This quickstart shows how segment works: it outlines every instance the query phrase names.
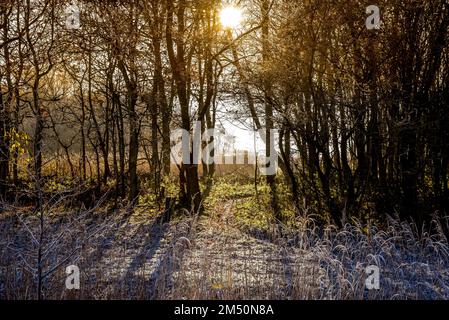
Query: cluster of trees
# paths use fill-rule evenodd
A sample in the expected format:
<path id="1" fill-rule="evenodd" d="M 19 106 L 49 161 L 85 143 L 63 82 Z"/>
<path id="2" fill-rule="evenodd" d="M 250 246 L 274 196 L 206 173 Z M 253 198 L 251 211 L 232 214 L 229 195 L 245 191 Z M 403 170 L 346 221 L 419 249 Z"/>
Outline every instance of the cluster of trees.
<path id="1" fill-rule="evenodd" d="M 447 112 L 449 75 L 449 4 L 444 1 L 381 1 L 382 27 L 379 31 L 367 30 L 362 22 L 361 7 L 364 1 L 342 1 L 336 4 L 318 1 L 307 1 L 300 4 L 285 4 L 280 10 L 281 18 L 276 28 L 278 32 L 273 51 L 269 79 L 276 85 L 274 101 L 281 129 L 292 136 L 301 157 L 287 172 L 294 187 L 294 194 L 309 194 L 307 198 L 325 207 L 337 223 L 360 213 L 369 207 L 377 213 L 399 214 L 403 219 L 412 218 L 421 226 L 437 211 L 447 213 L 449 208 L 448 175 L 449 145 L 448 141 L 449 119 Z M 292 164 L 287 153 L 284 157 L 286 164 Z"/>
<path id="2" fill-rule="evenodd" d="M 44 165 L 56 150 L 62 151 L 73 179 L 95 179 L 99 187 L 115 180 L 118 194 L 132 202 L 139 196 L 139 163 L 143 160 L 149 164 L 153 187 L 160 194 L 161 181 L 170 174 L 170 132 L 174 127 L 191 131 L 194 121 L 202 121 L 204 130 L 215 127 L 224 116 L 225 104 L 232 104 L 234 117 L 247 119 L 248 126 L 269 131 L 274 128 L 280 130 L 279 141 L 272 141 L 268 133 L 265 138 L 268 153 L 274 143 L 279 146 L 280 168 L 278 176 L 267 176 L 273 212 L 281 219 L 276 187 L 283 177 L 290 188 L 293 203 L 299 213 L 312 208 L 319 213 L 327 212 L 338 226 L 352 216 L 371 210 L 379 214 L 399 212 L 402 218 L 412 218 L 423 224 L 435 211 L 448 212 L 449 117 L 446 104 L 449 100 L 449 4 L 440 0 L 379 1 L 382 17 L 381 30 L 368 30 L 365 24 L 367 4 L 363 1 L 323 1 L 243 0 L 236 3 L 244 12 L 244 22 L 235 30 L 224 29 L 220 22 L 221 0 L 170 0 L 78 1 L 80 24 L 70 28 L 71 19 L 78 17 L 66 11 L 71 2 L 60 0 L 9 0 L 0 4 L 0 192 L 3 197 L 26 176 L 40 187 Z M 198 210 L 202 202 L 197 165 L 183 164 L 179 174 L 181 202 Z M 30 165 L 26 168 L 20 166 L 21 132 L 29 132 Z M 204 177 L 214 176 L 214 165 L 203 164 Z"/>

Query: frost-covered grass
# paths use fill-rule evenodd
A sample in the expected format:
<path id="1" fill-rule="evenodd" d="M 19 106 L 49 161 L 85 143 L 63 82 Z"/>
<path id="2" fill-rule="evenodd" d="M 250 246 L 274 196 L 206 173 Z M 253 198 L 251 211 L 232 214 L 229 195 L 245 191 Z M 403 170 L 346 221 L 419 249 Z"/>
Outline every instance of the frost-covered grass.
<path id="1" fill-rule="evenodd" d="M 207 219 L 202 222 L 195 246 L 187 255 L 185 262 L 177 275 L 174 293 L 166 295 L 171 298 L 234 299 L 449 299 L 449 249 L 447 241 L 442 234 L 433 236 L 423 235 L 419 239 L 413 225 L 401 224 L 391 219 L 386 230 L 350 225 L 339 231 L 332 227 L 322 229 L 315 227 L 312 220 L 303 218 L 298 229 L 285 231 L 283 235 L 267 240 L 257 240 L 230 227 L 226 228 L 218 223 Z M 380 290 L 367 290 L 365 283 L 367 277 L 366 266 L 377 266 L 380 270 Z"/>
<path id="2" fill-rule="evenodd" d="M 68 212 L 48 215 L 45 222 L 43 270 L 56 269 L 44 279 L 43 297 L 47 299 L 356 299 L 449 299 L 449 244 L 442 230 L 448 227 L 448 219 L 434 219 L 433 224 L 433 236 L 417 230 L 413 224 L 401 223 L 390 217 L 382 228 L 354 223 L 346 225 L 342 231 L 332 226 L 322 227 L 310 217 L 301 217 L 280 228 L 273 227 L 258 235 L 241 223 L 238 201 L 249 196 L 244 189 L 243 196 L 215 202 L 213 206 L 209 205 L 207 215 L 200 217 L 184 212 L 168 225 L 156 224 L 153 215 L 138 210 L 130 219 L 126 219 L 126 208 L 108 213 L 100 208 L 86 212 Z M 0 299 L 36 299 L 37 259 L 39 220 L 28 208 L 15 208 L 15 210 L 5 210 L 0 216 Z M 65 268 L 72 264 L 79 265 L 81 272 L 81 291 L 67 291 L 65 287 Z M 380 289 L 369 291 L 365 285 L 367 266 L 378 266 L 380 271 Z"/>

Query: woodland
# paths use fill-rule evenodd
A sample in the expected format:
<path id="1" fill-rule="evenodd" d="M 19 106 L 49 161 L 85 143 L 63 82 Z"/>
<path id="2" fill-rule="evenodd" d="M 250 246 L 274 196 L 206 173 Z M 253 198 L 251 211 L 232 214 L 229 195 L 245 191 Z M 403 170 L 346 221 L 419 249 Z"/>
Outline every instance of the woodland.
<path id="1" fill-rule="evenodd" d="M 303 1 L 269 0 L 112 0 L 108 1 L 22 0 L 0 0 L 0 300 L 35 299 L 449 299 L 449 3 L 444 0 L 379 0 L 374 4 L 363 0 Z M 212 161 L 173 161 L 173 132 L 180 129 L 193 135 L 197 123 L 201 134 L 214 129 L 237 140 L 252 141 L 251 132 L 258 132 L 264 148 L 247 151 L 228 143 L 226 152 L 255 152 L 255 163 L 219 164 Z M 187 139 L 187 159 L 195 159 L 195 149 L 217 144 L 208 156 L 213 157 L 223 148 L 211 135 L 199 142 Z M 374 291 L 366 288 L 368 266 L 378 267 L 381 282 Z M 69 290 L 66 283 L 68 265 L 80 270 L 80 286 Z M 264 158 L 276 155 L 275 174 L 264 174 Z"/>

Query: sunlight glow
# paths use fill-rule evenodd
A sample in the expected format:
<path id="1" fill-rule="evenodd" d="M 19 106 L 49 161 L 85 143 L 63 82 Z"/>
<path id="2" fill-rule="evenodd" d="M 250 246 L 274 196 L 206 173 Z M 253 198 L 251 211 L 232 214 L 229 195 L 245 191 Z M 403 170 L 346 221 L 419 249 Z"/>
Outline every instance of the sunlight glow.
<path id="1" fill-rule="evenodd" d="M 221 12 L 220 17 L 221 23 L 223 27 L 232 29 L 238 27 L 242 21 L 242 13 L 240 9 L 233 7 L 225 7 Z"/>

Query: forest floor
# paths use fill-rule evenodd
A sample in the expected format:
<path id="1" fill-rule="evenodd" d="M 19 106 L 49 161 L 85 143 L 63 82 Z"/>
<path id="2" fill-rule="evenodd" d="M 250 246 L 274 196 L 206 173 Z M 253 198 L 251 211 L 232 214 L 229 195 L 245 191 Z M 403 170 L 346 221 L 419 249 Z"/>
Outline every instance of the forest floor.
<path id="1" fill-rule="evenodd" d="M 77 238 L 77 232 L 84 232 L 88 239 L 77 254 L 68 259 L 81 269 L 81 290 L 74 292 L 64 290 L 64 273 L 62 268 L 46 281 L 45 297 L 52 299 L 115 299 L 120 298 L 135 299 L 280 299 L 293 296 L 293 274 L 300 270 L 292 265 L 301 258 L 300 269 L 304 271 L 304 283 L 310 288 L 319 288 L 320 273 L 316 259 L 309 255 L 300 255 L 299 250 L 289 246 L 280 238 L 275 241 L 257 239 L 243 231 L 237 226 L 233 212 L 234 201 L 228 201 L 221 206 L 225 209 L 219 214 L 199 216 L 185 215 L 168 224 L 158 224 L 155 219 L 149 220 L 145 214 L 136 214 L 124 220 L 117 216 L 112 218 L 100 217 L 90 218 L 82 230 L 70 231 L 72 238 Z M 9 241 L 0 253 L 0 267 L 4 272 L 0 274 L 0 297 L 12 299 L 32 296 L 34 276 L 29 277 L 30 270 L 25 267 L 33 264 L 33 248 L 26 248 L 31 233 L 19 224 L 9 230 Z M 69 247 L 75 247 L 74 243 L 62 242 L 60 246 L 54 246 L 46 269 L 64 259 Z M 69 231 L 58 219 L 48 227 L 57 235 Z M 10 265 L 16 265 L 12 273 Z M 16 290 L 18 285 L 23 290 Z"/>
<path id="2" fill-rule="evenodd" d="M 305 270 L 303 284 L 307 284 L 308 288 L 319 288 L 319 262 L 311 256 L 301 255 L 298 248 L 290 247 L 283 241 L 260 240 L 240 230 L 235 224 L 232 212 L 232 201 L 224 205 L 228 208 L 219 216 L 185 217 L 169 224 L 147 224 L 139 217 L 133 217 L 129 223 L 122 225 L 109 234 L 103 236 L 97 247 L 89 249 L 89 258 L 82 259 L 81 266 L 91 278 L 87 283 L 96 283 L 94 290 L 90 289 L 80 292 L 94 299 L 125 297 L 141 299 L 243 299 L 253 297 L 263 299 L 279 299 L 292 296 L 293 284 L 293 274 L 300 271 L 292 265 L 301 258 L 302 263 L 300 268 Z"/>
<path id="3" fill-rule="evenodd" d="M 199 216 L 186 213 L 177 215 L 170 223 L 161 224 L 146 210 L 137 210 L 130 216 L 123 210 L 111 213 L 92 211 L 80 216 L 78 214 L 49 216 L 45 222 L 44 271 L 53 270 L 45 277 L 43 295 L 47 299 L 354 299 L 449 299 L 449 248 L 443 235 L 419 239 L 415 234 L 412 226 L 392 221 L 386 230 L 350 225 L 339 231 L 332 227 L 316 227 L 310 219 L 298 220 L 295 229 L 284 226 L 281 235 L 276 230 L 257 232 L 262 227 L 247 228 L 251 223 L 245 214 L 256 214 L 253 194 L 245 192 L 245 187 L 236 185 L 237 195 L 226 185 L 228 192 L 223 196 L 219 185 L 213 196 L 214 200 L 206 205 L 206 214 Z M 25 212 L 7 214 L 3 211 L 0 222 L 0 299 L 32 299 L 36 297 L 36 264 L 39 223 L 37 217 Z M 81 270 L 81 288 L 77 291 L 65 290 L 65 268 L 73 263 Z M 368 290 L 366 286 L 366 266 L 379 266 L 380 274 L 380 290 Z M 262 200 L 257 211 L 266 211 Z"/>

